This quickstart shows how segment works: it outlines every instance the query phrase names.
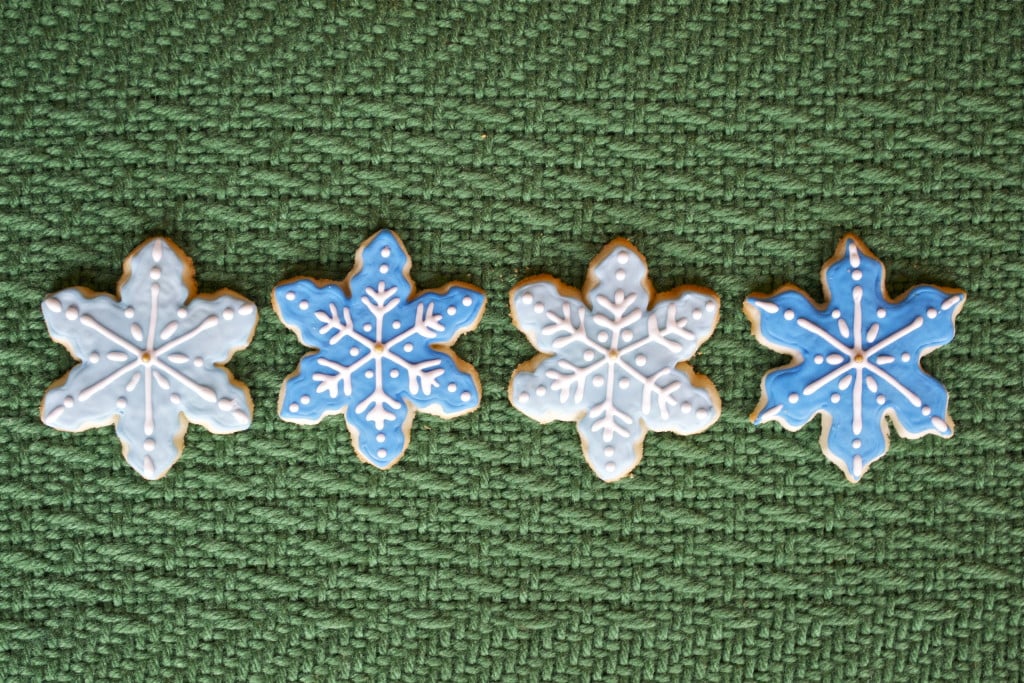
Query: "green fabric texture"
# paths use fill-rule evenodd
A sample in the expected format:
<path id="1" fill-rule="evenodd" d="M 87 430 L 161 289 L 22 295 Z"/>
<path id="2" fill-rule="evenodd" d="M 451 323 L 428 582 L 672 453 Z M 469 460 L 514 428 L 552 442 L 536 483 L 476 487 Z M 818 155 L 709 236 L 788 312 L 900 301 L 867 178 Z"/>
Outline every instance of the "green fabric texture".
<path id="1" fill-rule="evenodd" d="M 0 9 L 0 679 L 6 681 L 1012 681 L 1024 677 L 1024 161 L 1024 4 L 1018 0 L 575 2 L 123 2 L 5 0 Z M 723 300 L 720 327 L 692 362 L 721 392 L 724 415 L 708 432 L 688 438 L 651 432 L 634 477 L 606 486 L 587 469 L 573 423 L 536 424 L 511 407 L 505 395 L 511 372 L 535 352 L 508 318 L 508 290 L 522 277 L 547 272 L 579 287 L 591 257 L 617 235 L 631 239 L 646 255 L 658 290 L 693 283 L 714 289 Z M 255 341 L 229 364 L 256 403 L 252 429 L 224 437 L 191 426 L 183 457 L 164 480 L 147 483 L 125 464 L 112 426 L 70 435 L 40 423 L 39 400 L 74 361 L 47 333 L 38 307 L 47 293 L 72 285 L 113 292 L 126 254 L 151 235 L 167 235 L 194 258 L 201 292 L 230 287 L 260 304 Z M 955 340 L 924 361 L 949 390 L 956 437 L 899 440 L 856 486 L 819 451 L 819 420 L 797 433 L 749 423 L 763 373 L 787 359 L 758 345 L 740 308 L 745 295 L 792 282 L 821 300 L 820 268 L 845 232 L 857 233 L 886 264 L 891 295 L 926 282 L 968 291 Z M 278 388 L 305 350 L 270 309 L 271 287 L 289 276 L 343 279 L 359 243 L 384 226 L 404 238 L 421 288 L 465 279 L 490 296 L 483 320 L 455 349 L 480 372 L 482 408 L 452 422 L 419 414 L 405 459 L 386 473 L 357 461 L 341 416 L 305 428 L 276 419 Z"/>

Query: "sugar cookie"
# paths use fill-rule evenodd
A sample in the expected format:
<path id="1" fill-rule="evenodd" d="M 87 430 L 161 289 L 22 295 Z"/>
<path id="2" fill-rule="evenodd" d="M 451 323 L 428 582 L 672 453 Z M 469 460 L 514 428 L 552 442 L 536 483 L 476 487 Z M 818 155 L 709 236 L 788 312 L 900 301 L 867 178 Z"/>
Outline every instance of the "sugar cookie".
<path id="1" fill-rule="evenodd" d="M 541 354 L 516 368 L 510 383 L 509 398 L 513 406 L 541 424 L 555 420 L 576 422 L 585 458 L 597 476 L 608 483 L 629 475 L 639 462 L 647 429 L 684 435 L 702 432 L 720 417 L 720 399 L 710 379 L 694 374 L 686 362 L 711 334 L 719 319 L 719 298 L 711 291 L 696 287 L 681 287 L 655 296 L 644 257 L 627 240 L 617 239 L 608 244 L 591 263 L 582 293 L 547 275 L 521 281 L 509 294 L 513 321 Z"/>
<path id="2" fill-rule="evenodd" d="M 743 307 L 752 324 L 753 333 L 763 345 L 794 358 L 789 365 L 767 372 L 762 383 L 762 399 L 750 418 L 756 425 L 772 420 L 794 432 L 822 413 L 821 447 L 826 456 L 842 469 L 849 481 L 858 482 L 873 462 L 884 456 L 888 448 L 887 416 L 903 438 L 915 439 L 931 433 L 949 439 L 954 431 L 947 407 L 948 395 L 942 384 L 921 369 L 920 357 L 953 340 L 955 319 L 966 299 L 964 291 L 925 285 L 916 286 L 894 301 L 886 293 L 884 266 L 856 236 L 845 236 L 832 259 L 824 264 L 821 275 L 826 301 L 820 307 L 802 291 L 789 284 L 770 295 L 752 294 Z"/>
<path id="3" fill-rule="evenodd" d="M 355 266 L 343 283 L 299 278 L 280 283 L 273 292 L 274 308 L 283 323 L 295 332 L 304 345 L 318 350 L 303 357 L 296 371 L 286 379 L 280 395 L 279 416 L 288 422 L 318 424 L 325 416 L 344 413 L 358 458 L 381 469 L 391 468 L 408 448 L 411 425 L 416 409 L 449 419 L 475 410 L 480 402 L 480 382 L 473 367 L 457 358 L 449 348 L 462 333 L 476 328 L 486 301 L 482 291 L 464 283 L 451 283 L 440 289 L 417 293 L 409 274 L 411 262 L 403 244 L 394 233 L 384 229 L 363 243 L 356 253 Z"/>
<path id="4" fill-rule="evenodd" d="M 225 289 L 213 295 L 196 296 L 193 262 L 169 240 L 156 238 L 144 242 L 127 257 L 116 297 L 75 287 L 52 294 L 43 301 L 42 311 L 52 339 L 64 345 L 80 363 L 47 390 L 41 408 L 42 422 L 59 430 L 75 432 L 115 423 L 126 461 L 145 478 L 160 479 L 180 457 L 189 420 L 221 435 L 249 428 L 253 414 L 249 391 L 221 365 L 250 343 L 258 317 L 255 304 Z"/>

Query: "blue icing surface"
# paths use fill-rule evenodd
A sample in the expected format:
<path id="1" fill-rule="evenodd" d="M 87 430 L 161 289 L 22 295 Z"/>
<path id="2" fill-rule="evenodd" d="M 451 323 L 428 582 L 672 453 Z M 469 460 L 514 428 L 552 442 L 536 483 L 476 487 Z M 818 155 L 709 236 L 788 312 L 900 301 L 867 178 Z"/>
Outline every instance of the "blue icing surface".
<path id="1" fill-rule="evenodd" d="M 274 291 L 274 303 L 283 322 L 297 333 L 302 343 L 318 350 L 301 359 L 298 370 L 283 385 L 279 416 L 288 421 L 315 424 L 328 415 L 344 413 L 358 455 L 379 468 L 391 467 L 403 454 L 408 445 L 407 433 L 416 409 L 450 418 L 473 410 L 480 404 L 479 380 L 471 366 L 460 363 L 446 345 L 477 323 L 486 300 L 481 291 L 457 283 L 409 298 L 414 289 L 408 275 L 409 259 L 399 238 L 387 229 L 371 237 L 357 252 L 356 266 L 345 285 L 301 278 L 279 284 Z"/>
<path id="2" fill-rule="evenodd" d="M 852 482 L 860 479 L 871 463 L 886 454 L 889 434 L 883 419 L 889 415 L 902 436 L 915 439 L 929 433 L 949 438 L 954 432 L 947 413 L 948 397 L 943 385 L 920 368 L 920 357 L 953 339 L 955 318 L 966 298 L 964 292 L 924 285 L 915 287 L 894 303 L 887 298 L 884 285 L 884 267 L 857 238 L 847 236 L 822 274 L 829 300 L 824 308 L 818 306 L 801 291 L 788 286 L 769 296 L 754 295 L 747 299 L 746 309 L 762 342 L 778 351 L 794 355 L 794 363 L 765 374 L 762 402 L 752 418 L 757 425 L 774 419 L 793 431 L 806 425 L 817 413 L 825 413 L 822 443 L 824 453 L 841 467 Z"/>

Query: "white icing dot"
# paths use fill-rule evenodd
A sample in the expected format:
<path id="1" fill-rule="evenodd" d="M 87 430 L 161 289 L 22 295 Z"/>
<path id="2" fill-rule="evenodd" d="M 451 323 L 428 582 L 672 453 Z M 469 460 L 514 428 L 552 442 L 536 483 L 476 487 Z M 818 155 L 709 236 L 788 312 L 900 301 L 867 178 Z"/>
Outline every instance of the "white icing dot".
<path id="1" fill-rule="evenodd" d="M 624 281 L 626 276 L 626 272 L 624 270 L 620 269 L 615 272 L 615 279 L 618 281 Z"/>
<path id="2" fill-rule="evenodd" d="M 878 405 L 882 405 L 885 403 L 886 399 L 884 395 L 879 393 L 876 397 L 876 402 Z"/>
<path id="3" fill-rule="evenodd" d="M 529 394 L 526 392 L 522 392 L 519 396 L 519 401 L 522 403 L 528 403 L 529 401 Z"/>
<path id="4" fill-rule="evenodd" d="M 135 313 L 133 308 L 131 307 L 126 307 L 123 312 L 124 316 L 128 319 L 132 319 L 133 318 Z"/>
<path id="5" fill-rule="evenodd" d="M 530 292 L 526 292 L 521 295 L 521 300 L 525 305 L 529 305 L 533 303 L 533 296 Z M 465 304 L 468 297 L 462 301 Z"/>
<path id="6" fill-rule="evenodd" d="M 535 313 L 539 314 L 544 312 L 544 307 L 542 303 L 538 302 L 534 305 L 533 309 Z"/>
<path id="7" fill-rule="evenodd" d="M 680 405 L 680 409 L 683 414 L 689 414 L 692 410 L 692 405 L 688 402 L 682 402 Z"/>
<path id="8" fill-rule="evenodd" d="M 611 473 L 615 472 L 617 467 L 616 463 L 610 461 L 605 464 L 604 468 L 606 472 Z"/>
<path id="9" fill-rule="evenodd" d="M 604 331 L 601 331 L 597 336 L 598 341 L 602 343 L 604 343 L 608 341 L 609 337 L 608 333 Z"/>
<path id="10" fill-rule="evenodd" d="M 855 281 L 859 281 L 862 279 L 863 275 L 861 271 L 859 270 L 854 270 L 851 274 L 852 279 Z"/>
<path id="11" fill-rule="evenodd" d="M 181 396 L 176 393 L 172 393 L 169 397 L 170 402 L 175 405 L 181 404 Z"/>
<path id="12" fill-rule="evenodd" d="M 299 302 L 298 306 L 300 310 L 307 310 L 309 307 L 309 302 L 305 300 Z"/>
<path id="13" fill-rule="evenodd" d="M 930 407 L 926 406 L 921 407 L 921 412 L 923 416 L 929 416 L 932 412 Z"/>
<path id="14" fill-rule="evenodd" d="M 395 369 L 393 369 L 389 372 L 389 376 L 394 379 L 394 378 L 398 378 L 400 374 L 399 370 Z"/>
<path id="15" fill-rule="evenodd" d="M 937 316 L 938 312 L 935 308 L 930 308 L 926 310 L 926 314 L 929 319 L 933 319 Z"/>
<path id="16" fill-rule="evenodd" d="M 617 261 L 620 265 L 624 265 L 628 263 L 629 257 L 626 252 L 619 252 L 617 257 Z"/>
<path id="17" fill-rule="evenodd" d="M 363 325 L 363 331 L 368 333 L 372 331 L 373 327 L 371 323 L 367 323 Z"/>
<path id="18" fill-rule="evenodd" d="M 860 448 L 862 444 L 861 440 L 859 439 L 853 439 L 852 443 L 852 447 L 855 448 Z"/>
<path id="19" fill-rule="evenodd" d="M 74 403 L 74 399 L 70 396 L 66 396 L 63 400 L 63 405 L 65 408 L 69 408 L 73 407 Z"/>
<path id="20" fill-rule="evenodd" d="M 470 392 L 466 391 L 460 394 L 460 400 L 465 403 L 466 402 L 470 401 L 471 397 L 471 396 Z"/>
<path id="21" fill-rule="evenodd" d="M 841 312 L 837 309 L 836 309 L 832 311 L 831 316 L 833 319 L 837 319 L 841 316 Z"/>
<path id="22" fill-rule="evenodd" d="M 588 349 L 583 352 L 583 359 L 588 362 L 593 360 L 595 356 L 595 351 Z"/>
<path id="23" fill-rule="evenodd" d="M 392 323 L 392 328 L 396 330 L 400 329 L 401 325 L 400 321 L 397 320 Z"/>
<path id="24" fill-rule="evenodd" d="M 704 420 L 708 418 L 709 413 L 707 409 L 704 408 L 700 408 L 695 411 L 695 415 L 698 420 Z"/>
<path id="25" fill-rule="evenodd" d="M 96 352 L 92 352 L 89 356 L 89 362 L 91 363 L 95 363 L 99 361 L 100 357 L 98 353 Z"/>
<path id="26" fill-rule="evenodd" d="M 70 306 L 65 310 L 65 315 L 67 319 L 73 321 L 78 319 L 79 315 L 79 310 L 75 306 Z"/>
<path id="27" fill-rule="evenodd" d="M 593 382 L 594 386 L 598 387 L 602 387 L 605 383 L 605 379 L 603 375 L 594 375 Z"/>
<path id="28" fill-rule="evenodd" d="M 309 405 L 311 401 L 311 397 L 307 395 L 304 395 L 300 397 L 300 403 L 303 405 Z"/>
<path id="29" fill-rule="evenodd" d="M 387 450 L 383 448 L 382 448 L 377 451 L 377 457 L 382 459 L 386 457 L 387 455 Z"/>
<path id="30" fill-rule="evenodd" d="M 153 267 L 150 272 L 150 276 L 152 280 L 156 281 L 160 279 L 161 275 L 161 270 L 157 267 Z"/>
<path id="31" fill-rule="evenodd" d="M 255 306 L 249 303 L 247 303 L 242 305 L 239 309 L 239 313 L 244 316 L 252 315 L 255 311 Z"/>
<path id="32" fill-rule="evenodd" d="M 819 365 L 823 363 L 824 359 L 823 355 L 819 354 L 814 356 L 814 363 Z"/>
<path id="33" fill-rule="evenodd" d="M 229 321 L 233 320 L 235 313 L 233 309 L 227 307 L 222 313 L 224 320 Z"/>
<path id="34" fill-rule="evenodd" d="M 368 379 L 372 379 L 374 375 L 374 374 L 373 370 L 366 370 L 364 373 L 364 377 Z"/>
<path id="35" fill-rule="evenodd" d="M 376 441 L 379 443 L 384 443 L 386 440 L 386 435 L 382 433 L 378 433 L 376 436 Z"/>
<path id="36" fill-rule="evenodd" d="M 187 310 L 184 308 L 179 308 L 176 313 L 177 317 L 180 319 L 184 319 L 187 315 Z"/>
<path id="37" fill-rule="evenodd" d="M 230 410 L 234 407 L 234 403 L 232 400 L 225 398 L 221 398 L 217 404 L 219 409 L 226 412 Z"/>
<path id="38" fill-rule="evenodd" d="M 198 368 L 203 366 L 204 362 L 202 358 L 198 357 L 193 360 L 193 365 Z"/>
<path id="39" fill-rule="evenodd" d="M 902 362 L 909 362 L 911 358 L 911 354 L 907 352 L 903 352 L 900 357 Z"/>
<path id="40" fill-rule="evenodd" d="M 455 306 L 449 306 L 446 311 L 447 315 L 451 316 L 456 314 L 457 310 Z"/>
<path id="41" fill-rule="evenodd" d="M 411 343 L 408 343 L 404 344 L 403 349 L 407 353 L 412 351 L 414 347 L 415 346 Z"/>
<path id="42" fill-rule="evenodd" d="M 635 356 L 634 361 L 637 367 L 644 367 L 647 362 L 647 358 L 644 354 L 639 354 Z"/>
<path id="43" fill-rule="evenodd" d="M 386 264 L 382 264 L 379 268 L 379 272 L 382 274 L 387 274 L 389 271 L 389 266 Z"/>
<path id="44" fill-rule="evenodd" d="M 294 291 L 290 291 L 285 294 L 285 299 L 288 301 L 293 301 L 296 299 L 296 295 Z"/>
<path id="45" fill-rule="evenodd" d="M 832 395 L 831 393 L 830 399 L 832 403 L 837 403 L 841 400 L 841 396 L 837 393 L 833 393 Z"/>
<path id="46" fill-rule="evenodd" d="M 537 396 L 542 397 L 546 395 L 547 391 L 546 387 L 542 385 L 536 388 L 536 392 Z"/>
<path id="47" fill-rule="evenodd" d="M 466 307 L 470 307 L 472 304 L 472 298 L 469 296 L 464 296 L 462 300 L 462 305 Z"/>
<path id="48" fill-rule="evenodd" d="M 604 456 L 610 458 L 614 456 L 615 452 L 614 447 L 610 446 L 605 446 L 603 449 Z"/>
<path id="49" fill-rule="evenodd" d="M 701 320 L 703 316 L 703 312 L 699 309 L 694 309 L 692 312 L 691 317 L 695 320 Z"/>
<path id="50" fill-rule="evenodd" d="M 389 258 L 391 254 L 391 252 L 390 247 L 384 246 L 386 247 L 383 247 L 380 253 L 383 258 Z"/>
<path id="51" fill-rule="evenodd" d="M 793 320 L 795 316 L 794 310 L 788 309 L 784 312 L 784 318 L 787 320 Z"/>
<path id="52" fill-rule="evenodd" d="M 878 308 L 876 312 L 876 316 L 880 319 L 884 319 L 887 315 L 887 311 L 883 308 Z"/>
<path id="53" fill-rule="evenodd" d="M 799 399 L 799 394 L 795 393 L 791 393 L 788 397 L 788 401 L 792 404 L 798 403 Z"/>
<path id="54" fill-rule="evenodd" d="M 455 383 L 452 383 L 448 384 L 447 389 L 448 391 L 453 393 L 457 390 L 457 386 Z"/>
<path id="55" fill-rule="evenodd" d="M 629 342 L 634 338 L 634 334 L 631 330 L 627 329 L 622 331 L 621 335 L 622 341 Z"/>
<path id="56" fill-rule="evenodd" d="M 143 444 L 145 451 L 149 452 L 153 452 L 155 449 L 155 441 L 152 439 L 146 439 Z"/>
<path id="57" fill-rule="evenodd" d="M 714 312 L 716 307 L 714 302 L 712 301 L 707 301 L 705 304 L 705 309 L 708 313 L 712 313 Z"/>
<path id="58" fill-rule="evenodd" d="M 299 410 L 299 405 L 296 403 L 291 403 L 289 407 L 289 411 L 292 413 L 297 413 Z"/>
<path id="59" fill-rule="evenodd" d="M 628 378 L 624 377 L 619 379 L 618 386 L 622 389 L 626 389 L 628 388 L 630 383 Z"/>
<path id="60" fill-rule="evenodd" d="M 359 355 L 360 351 L 358 347 L 354 346 L 349 350 L 350 356 L 355 357 Z"/>
<path id="61" fill-rule="evenodd" d="M 119 397 L 116 401 L 116 407 L 123 410 L 127 406 L 127 402 L 125 398 L 123 397 Z"/>
<path id="62" fill-rule="evenodd" d="M 61 311 L 61 304 L 59 300 L 51 297 L 46 299 L 44 303 L 48 309 L 52 312 L 56 313 Z"/>

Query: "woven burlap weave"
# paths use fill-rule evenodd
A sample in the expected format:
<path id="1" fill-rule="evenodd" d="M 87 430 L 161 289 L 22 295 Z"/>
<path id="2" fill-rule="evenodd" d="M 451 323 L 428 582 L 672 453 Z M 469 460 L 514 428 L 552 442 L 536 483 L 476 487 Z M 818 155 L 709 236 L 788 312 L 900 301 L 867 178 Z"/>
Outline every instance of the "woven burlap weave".
<path id="1" fill-rule="evenodd" d="M 3 1 L 0 13 L 0 680 L 57 682 L 118 681 L 1015 681 L 1024 676 L 1024 304 L 1024 5 L 1019 0 L 576 2 Z M 38 401 L 73 360 L 49 338 L 38 307 L 46 293 L 74 284 L 112 292 L 125 255 L 147 235 L 168 235 L 195 259 L 202 292 L 230 286 L 260 304 L 255 342 L 230 363 L 255 400 L 252 429 L 222 437 L 192 426 L 183 459 L 159 482 L 145 482 L 123 462 L 113 427 L 66 435 L 39 422 Z M 722 393 L 723 418 L 694 438 L 651 433 L 633 479 L 606 486 L 588 470 L 572 423 L 534 424 L 507 404 L 507 378 L 534 351 L 508 318 L 507 290 L 522 277 L 546 271 L 579 286 L 589 260 L 616 235 L 630 238 L 647 256 L 659 290 L 689 283 L 712 287 L 722 298 L 722 323 L 693 363 Z M 740 309 L 744 295 L 792 282 L 820 298 L 819 268 L 847 230 L 859 234 L 887 265 L 891 294 L 922 282 L 962 288 L 969 294 L 955 340 L 924 361 L 949 390 L 956 437 L 893 441 L 889 454 L 855 487 L 819 451 L 818 421 L 797 433 L 749 424 L 762 373 L 786 359 L 758 346 Z M 276 419 L 278 388 L 305 351 L 269 308 L 270 287 L 289 276 L 345 277 L 357 245 L 381 226 L 404 237 L 423 288 L 460 278 L 483 287 L 491 298 L 481 325 L 456 347 L 480 371 L 484 398 L 479 411 L 451 422 L 420 414 L 406 458 L 384 474 L 356 460 L 341 416 L 305 428 Z"/>

